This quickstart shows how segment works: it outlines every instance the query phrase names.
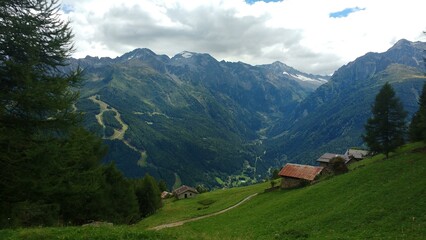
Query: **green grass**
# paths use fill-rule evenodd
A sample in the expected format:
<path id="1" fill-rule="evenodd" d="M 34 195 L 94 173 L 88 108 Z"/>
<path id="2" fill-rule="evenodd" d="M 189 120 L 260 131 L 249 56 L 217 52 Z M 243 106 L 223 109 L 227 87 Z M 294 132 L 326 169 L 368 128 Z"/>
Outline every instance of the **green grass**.
<path id="1" fill-rule="evenodd" d="M 259 193 L 268 187 L 268 182 L 251 186 L 227 189 L 223 189 L 205 193 L 199 195 L 195 198 L 176 201 L 174 198 L 166 200 L 164 207 L 155 214 L 141 221 L 138 225 L 142 228 L 148 228 L 163 224 L 175 222 L 216 212 L 236 204 L 245 198 L 255 193 Z M 211 203 L 206 205 L 206 202 Z"/>
<path id="2" fill-rule="evenodd" d="M 115 226 L 113 227 L 73 227 L 51 228 L 32 228 L 9 230 L 0 230 L 0 239 L 5 240 L 14 240 L 18 239 L 33 240 L 48 240 L 52 239 L 69 240 L 127 240 L 136 239 L 140 240 L 145 239 L 172 239 L 174 238 L 163 233 L 143 230 L 133 226 Z"/>
<path id="3" fill-rule="evenodd" d="M 312 186 L 301 189 L 273 192 L 261 194 L 236 209 L 217 216 L 186 224 L 174 229 L 165 229 L 161 231 L 179 239 L 347 239 L 426 239 L 426 152 L 412 152 L 412 150 L 424 146 L 424 144 L 412 144 L 405 147 L 387 159 L 380 155 L 353 165 L 350 173 L 338 176 Z"/>
<path id="4" fill-rule="evenodd" d="M 322 181 L 315 185 L 300 189 L 276 191 L 267 193 L 261 193 L 270 186 L 269 182 L 252 186 L 215 191 L 199 195 L 197 198 L 178 201 L 168 200 L 163 208 L 156 214 L 132 226 L 96 227 L 37 228 L 8 230 L 0 230 L 0 239 L 167 239 L 345 239 L 426 239 L 426 145 L 421 143 L 406 145 L 386 160 L 382 154 L 350 166 L 351 172 Z M 250 195 L 257 192 L 260 194 L 238 207 L 220 215 L 184 224 L 183 226 L 155 231 L 147 230 L 151 227 L 216 212 L 233 205 Z"/>

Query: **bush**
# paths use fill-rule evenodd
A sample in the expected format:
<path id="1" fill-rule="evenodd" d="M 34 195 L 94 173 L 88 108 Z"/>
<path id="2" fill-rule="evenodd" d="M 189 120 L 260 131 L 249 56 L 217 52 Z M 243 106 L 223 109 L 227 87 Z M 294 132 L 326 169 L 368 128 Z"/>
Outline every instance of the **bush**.
<path id="1" fill-rule="evenodd" d="M 196 186 L 196 190 L 201 194 L 202 193 L 208 192 L 210 190 L 202 184 L 200 184 Z"/>
<path id="2" fill-rule="evenodd" d="M 49 225 L 49 226 L 58 224 L 59 214 L 59 204 L 54 204 L 36 203 L 28 201 L 14 203 L 11 209 L 8 226 L 12 227 L 19 226 L 27 226 L 25 227 L 34 226 L 38 226 Z"/>
<path id="3" fill-rule="evenodd" d="M 212 204 L 217 201 L 213 199 L 203 199 L 205 200 L 201 200 L 196 203 L 198 203 L 202 205 L 207 206 Z"/>
<path id="4" fill-rule="evenodd" d="M 348 169 L 345 163 L 345 159 L 344 159 L 341 157 L 335 157 L 330 160 L 330 162 L 331 168 L 334 174 L 338 175 L 341 174 L 348 172 Z"/>

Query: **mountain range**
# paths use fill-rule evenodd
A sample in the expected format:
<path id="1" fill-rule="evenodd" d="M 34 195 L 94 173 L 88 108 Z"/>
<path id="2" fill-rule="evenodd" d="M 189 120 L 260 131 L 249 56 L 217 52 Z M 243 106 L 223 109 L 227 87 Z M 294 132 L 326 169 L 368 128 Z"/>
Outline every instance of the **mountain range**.
<path id="1" fill-rule="evenodd" d="M 412 42 L 402 39 L 387 51 L 383 53 L 369 53 L 339 68 L 332 76 L 329 82 L 321 86 L 296 106 L 282 124 L 274 126 L 269 133 L 271 137 L 268 144 L 270 151 L 267 158 L 284 158 L 296 162 L 313 163 L 323 152 L 342 153 L 349 147 L 364 147 L 361 136 L 364 130 L 364 125 L 371 114 L 371 107 L 377 94 L 384 83 L 389 82 L 395 90 L 409 116 L 407 120 L 411 120 L 411 116 L 418 108 L 418 101 L 421 89 L 426 79 L 424 68 L 424 52 L 426 48 L 426 43 L 420 42 Z"/>
<path id="2" fill-rule="evenodd" d="M 75 108 L 85 113 L 84 125 L 103 138 L 109 149 L 105 162 L 113 162 L 129 177 L 140 177 L 148 173 L 159 179 L 164 179 L 170 187 L 182 184 L 194 185 L 201 184 L 211 187 L 235 186 L 257 181 L 268 176 L 270 169 L 280 167 L 286 162 L 313 163 L 315 156 L 324 151 L 341 151 L 350 146 L 362 146 L 361 136 L 364 124 L 370 113 L 370 107 L 376 94 L 384 82 L 390 82 L 395 88 L 410 115 L 416 110 L 419 92 L 424 81 L 422 56 L 425 43 L 401 40 L 385 53 L 369 53 L 342 67 L 330 77 L 304 73 L 279 62 L 255 66 L 240 62 L 218 61 L 208 54 L 183 51 L 171 58 L 165 55 L 158 55 L 148 49 L 137 49 L 114 59 L 110 58 L 87 57 L 82 59 L 70 59 L 70 67 L 81 66 L 84 70 L 85 84 L 81 90 L 81 97 Z"/>

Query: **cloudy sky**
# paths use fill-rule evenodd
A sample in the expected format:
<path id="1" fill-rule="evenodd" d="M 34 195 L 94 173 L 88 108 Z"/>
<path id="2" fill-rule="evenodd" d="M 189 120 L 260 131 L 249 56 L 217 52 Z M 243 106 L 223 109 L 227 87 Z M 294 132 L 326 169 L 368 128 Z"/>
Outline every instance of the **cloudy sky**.
<path id="1" fill-rule="evenodd" d="M 305 72 L 319 74 L 331 74 L 341 66 L 368 52 L 384 52 L 402 37 L 411 41 L 426 41 L 426 13 L 426 2 L 422 0 L 268 0 L 261 1 L 257 0 L 62 0 L 62 11 L 64 18 L 70 20 L 75 34 L 75 42 L 76 50 L 73 57 L 98 56 L 117 57 L 136 48 L 148 48 L 159 54 L 165 54 L 171 57 L 185 50 L 195 52 L 208 53 L 219 60 L 240 61 L 254 65 L 271 63 L 275 61 L 280 61 Z"/>

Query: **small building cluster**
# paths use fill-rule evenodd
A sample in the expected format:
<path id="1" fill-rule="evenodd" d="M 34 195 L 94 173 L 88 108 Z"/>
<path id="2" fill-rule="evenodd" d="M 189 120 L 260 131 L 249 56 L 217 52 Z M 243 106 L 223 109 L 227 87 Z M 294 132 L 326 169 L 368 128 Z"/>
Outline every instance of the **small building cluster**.
<path id="1" fill-rule="evenodd" d="M 322 173 L 333 171 L 330 164 L 332 159 L 339 157 L 343 159 L 345 166 L 361 160 L 368 156 L 369 152 L 365 150 L 353 149 L 349 149 L 343 154 L 325 153 L 320 157 L 316 160 L 320 166 L 315 166 L 296 164 L 288 163 L 283 167 L 279 173 L 279 175 L 281 178 L 281 187 L 286 189 L 299 187 L 314 183 Z"/>
<path id="2" fill-rule="evenodd" d="M 330 161 L 334 158 L 339 157 L 343 159 L 345 164 L 348 165 L 361 160 L 368 156 L 369 152 L 365 150 L 355 149 L 348 149 L 343 155 L 339 154 L 331 153 L 326 153 L 316 160 L 319 164 L 321 166 L 329 169 L 330 171 Z"/>

